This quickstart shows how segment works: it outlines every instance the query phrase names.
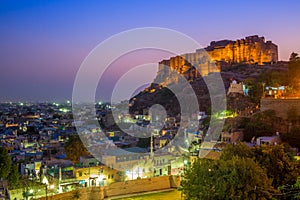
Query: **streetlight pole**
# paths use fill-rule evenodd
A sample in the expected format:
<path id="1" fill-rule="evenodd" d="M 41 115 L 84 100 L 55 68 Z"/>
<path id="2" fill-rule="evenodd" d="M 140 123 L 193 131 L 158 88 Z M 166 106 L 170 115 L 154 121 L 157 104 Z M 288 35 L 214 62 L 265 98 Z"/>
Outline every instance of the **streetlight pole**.
<path id="1" fill-rule="evenodd" d="M 48 200 L 48 188 L 46 183 L 45 185 L 46 196 L 46 200 Z"/>

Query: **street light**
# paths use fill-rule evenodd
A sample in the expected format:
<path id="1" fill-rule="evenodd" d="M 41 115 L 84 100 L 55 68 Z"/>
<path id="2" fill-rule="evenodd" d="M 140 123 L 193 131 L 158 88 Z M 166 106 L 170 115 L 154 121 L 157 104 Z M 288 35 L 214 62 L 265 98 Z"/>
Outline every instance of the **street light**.
<path id="1" fill-rule="evenodd" d="M 186 166 L 188 162 L 187 160 L 184 160 L 184 166 Z"/>
<path id="2" fill-rule="evenodd" d="M 48 186 L 49 185 L 45 184 L 45 188 L 46 196 L 46 200 L 48 200 Z"/>
<path id="3" fill-rule="evenodd" d="M 48 184 L 45 184 L 46 198 L 46 200 L 48 200 Z M 49 187 L 49 189 L 53 190 L 54 188 L 54 184 L 51 184 Z"/>

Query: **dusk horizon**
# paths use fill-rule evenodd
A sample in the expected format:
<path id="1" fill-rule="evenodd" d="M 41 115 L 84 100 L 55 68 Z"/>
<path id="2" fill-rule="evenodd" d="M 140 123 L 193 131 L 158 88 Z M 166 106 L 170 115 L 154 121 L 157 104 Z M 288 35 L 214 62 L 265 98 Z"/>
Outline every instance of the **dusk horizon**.
<path id="1" fill-rule="evenodd" d="M 120 1 L 110 2 L 93 1 L 88 3 L 83 3 L 79 1 L 54 1 L 50 2 L 28 1 L 24 2 L 2 1 L 1 6 L 0 24 L 3 28 L 0 34 L 1 52 L 0 56 L 2 72 L 0 76 L 1 94 L 0 101 L 65 101 L 71 99 L 74 80 L 79 67 L 89 53 L 99 44 L 113 35 L 130 29 L 148 27 L 158 27 L 172 29 L 183 33 L 197 41 L 201 46 L 205 47 L 209 45 L 211 41 L 226 40 L 224 39 L 235 40 L 254 35 L 262 36 L 278 45 L 279 55 L 279 60 L 287 61 L 292 52 L 300 52 L 300 29 L 293 22 L 300 17 L 298 10 L 300 3 L 296 1 L 282 2 L 272 2 L 271 6 L 268 2 L 252 1 L 248 3 L 236 2 L 224 2 L 220 1 L 206 2 L 190 1 L 182 4 L 181 1 L 147 2 L 132 1 L 125 4 Z M 143 60 L 133 56 L 121 65 L 115 67 L 126 70 L 133 64 L 147 62 L 157 62 L 169 58 L 168 54 L 153 53 Z M 103 91 L 104 97 L 97 99 L 110 100 L 106 90 L 113 88 L 113 81 L 105 80 L 98 84 L 109 88 Z M 114 74 L 107 74 L 108 77 L 114 77 Z"/>

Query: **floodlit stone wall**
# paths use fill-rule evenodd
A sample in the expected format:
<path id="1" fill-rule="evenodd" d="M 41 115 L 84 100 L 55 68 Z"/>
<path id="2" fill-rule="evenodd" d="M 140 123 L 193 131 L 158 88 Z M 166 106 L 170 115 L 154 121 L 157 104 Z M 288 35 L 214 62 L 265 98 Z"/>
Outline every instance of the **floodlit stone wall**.
<path id="1" fill-rule="evenodd" d="M 283 118 L 283 119 L 287 119 L 287 114 L 290 109 L 295 109 L 298 115 L 300 116 L 300 98 L 288 99 L 280 99 L 266 98 L 262 98 L 261 101 L 261 108 L 259 108 L 263 111 L 268 110 L 273 110 L 275 111 L 277 116 Z"/>
<path id="2" fill-rule="evenodd" d="M 274 63 L 278 61 L 278 46 L 270 41 L 265 42 L 265 38 L 255 35 L 234 41 L 230 40 L 212 41 L 209 46 L 203 49 L 199 49 L 194 52 L 184 54 L 180 56 L 171 57 L 170 59 L 159 62 L 158 71 L 155 82 L 162 85 L 166 85 L 174 83 L 178 83 L 178 75 L 183 75 L 188 80 L 192 80 L 201 76 L 206 76 L 210 73 L 216 72 L 220 72 L 222 66 L 241 63 L 246 64 L 257 64 L 262 65 L 268 63 Z"/>

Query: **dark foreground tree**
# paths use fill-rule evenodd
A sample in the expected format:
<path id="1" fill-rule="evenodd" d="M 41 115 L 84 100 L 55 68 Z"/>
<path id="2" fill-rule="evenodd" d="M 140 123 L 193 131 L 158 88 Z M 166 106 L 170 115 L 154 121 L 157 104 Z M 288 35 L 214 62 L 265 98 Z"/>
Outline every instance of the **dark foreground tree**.
<path id="1" fill-rule="evenodd" d="M 80 159 L 80 156 L 84 156 L 89 154 L 88 153 L 87 149 L 86 149 L 78 135 L 73 135 L 75 136 L 71 136 L 68 141 L 65 145 L 65 149 L 68 160 L 69 158 L 75 165 L 75 163 L 79 163 Z"/>
<path id="2" fill-rule="evenodd" d="M 10 173 L 9 173 L 8 177 L 9 187 L 10 189 L 14 189 L 18 187 L 19 185 L 19 180 L 18 165 L 14 164 L 11 167 Z"/>
<path id="3" fill-rule="evenodd" d="M 267 173 L 268 178 L 272 179 L 272 184 L 276 189 L 281 186 L 286 185 L 294 185 L 300 175 L 299 161 L 294 160 L 294 153 L 289 146 L 285 144 L 272 146 L 273 145 L 266 145 L 254 147 L 249 147 L 243 143 L 239 143 L 235 145 L 227 145 L 224 149 L 221 156 L 221 160 L 227 160 L 231 159 L 236 156 L 246 158 L 250 158 L 257 162 L 261 168 L 265 169 Z"/>
<path id="4" fill-rule="evenodd" d="M 259 164 L 262 168 L 266 169 L 268 177 L 273 180 L 272 185 L 276 188 L 286 185 L 293 185 L 296 183 L 297 179 L 300 175 L 299 162 L 294 159 L 293 153 L 289 146 L 285 145 L 281 145 L 269 146 L 265 145 L 263 146 L 254 148 L 255 154 L 255 159 Z"/>
<path id="5" fill-rule="evenodd" d="M 272 195 L 277 191 L 272 187 L 271 182 L 268 178 L 265 171 L 251 159 L 247 158 L 234 157 L 230 160 L 217 160 L 219 161 L 204 159 L 195 160 L 190 169 L 185 172 L 184 179 L 182 182 L 182 188 L 185 199 L 194 200 L 198 200 L 235 199 L 270 199 Z"/>
<path id="6" fill-rule="evenodd" d="M 10 156 L 9 156 L 7 151 L 4 147 L 0 147 L 0 179 L 2 178 L 6 178 L 8 175 L 10 171 L 11 165 L 11 160 Z"/>
<path id="7" fill-rule="evenodd" d="M 292 86 L 295 91 L 299 90 L 300 88 L 299 80 L 300 78 L 300 58 L 298 54 L 293 52 L 290 57 L 289 62 L 288 68 L 289 70 L 289 82 L 290 86 Z"/>

